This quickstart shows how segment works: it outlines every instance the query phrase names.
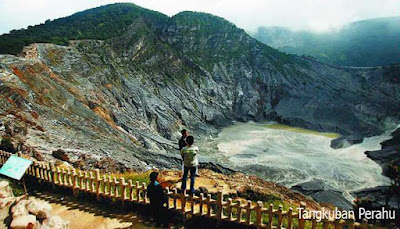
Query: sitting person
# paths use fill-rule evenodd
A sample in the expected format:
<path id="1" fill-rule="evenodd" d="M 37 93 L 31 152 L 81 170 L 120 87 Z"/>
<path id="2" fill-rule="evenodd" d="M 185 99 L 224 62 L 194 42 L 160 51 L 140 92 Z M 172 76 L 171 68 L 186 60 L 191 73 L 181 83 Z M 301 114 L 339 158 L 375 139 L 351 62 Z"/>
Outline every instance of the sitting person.
<path id="1" fill-rule="evenodd" d="M 189 171 L 190 173 L 190 178 L 191 176 L 190 185 L 190 189 L 189 194 L 193 194 L 195 190 L 194 187 L 195 180 L 197 167 L 199 163 L 197 157 L 197 155 L 199 151 L 198 147 L 193 145 L 194 141 L 194 140 L 193 136 L 188 136 L 186 139 L 187 146 L 183 147 L 181 151 L 181 154 L 183 158 L 184 162 L 184 171 L 182 181 L 181 191 L 183 192 L 186 188 L 186 184 Z"/>
<path id="2" fill-rule="evenodd" d="M 157 225 L 162 225 L 166 227 L 168 223 L 167 220 L 167 216 L 166 207 L 163 205 L 168 202 L 168 198 L 166 194 L 161 186 L 157 181 L 158 173 L 153 171 L 150 175 L 150 183 L 147 187 L 147 195 L 150 200 L 150 204 L 153 215 L 153 217 Z"/>

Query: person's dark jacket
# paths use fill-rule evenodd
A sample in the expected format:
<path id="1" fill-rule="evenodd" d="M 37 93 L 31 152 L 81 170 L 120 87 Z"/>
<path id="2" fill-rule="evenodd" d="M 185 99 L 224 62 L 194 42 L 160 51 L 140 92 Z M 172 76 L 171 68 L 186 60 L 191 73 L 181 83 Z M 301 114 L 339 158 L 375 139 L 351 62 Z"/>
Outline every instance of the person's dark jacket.
<path id="1" fill-rule="evenodd" d="M 183 147 L 187 146 L 187 144 L 185 140 L 185 137 L 182 136 L 179 140 L 178 144 L 179 146 L 179 150 L 182 150 Z"/>
<path id="2" fill-rule="evenodd" d="M 153 182 L 155 183 L 150 183 L 147 187 L 147 195 L 150 200 L 151 205 L 155 207 L 157 206 L 159 207 L 163 207 L 163 204 L 167 202 L 168 199 L 166 194 L 161 186 L 158 182 Z"/>

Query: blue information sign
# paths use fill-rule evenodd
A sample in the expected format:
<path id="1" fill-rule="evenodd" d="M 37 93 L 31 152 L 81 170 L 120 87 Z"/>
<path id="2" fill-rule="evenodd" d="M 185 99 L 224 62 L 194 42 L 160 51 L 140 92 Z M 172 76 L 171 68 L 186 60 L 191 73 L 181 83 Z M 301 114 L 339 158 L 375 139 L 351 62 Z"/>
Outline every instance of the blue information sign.
<path id="1" fill-rule="evenodd" d="M 1 174 L 14 179 L 19 180 L 22 178 L 26 171 L 33 162 L 30 160 L 19 157 L 12 155 L 5 163 L 1 168 L 0 170 L 0 174 Z"/>

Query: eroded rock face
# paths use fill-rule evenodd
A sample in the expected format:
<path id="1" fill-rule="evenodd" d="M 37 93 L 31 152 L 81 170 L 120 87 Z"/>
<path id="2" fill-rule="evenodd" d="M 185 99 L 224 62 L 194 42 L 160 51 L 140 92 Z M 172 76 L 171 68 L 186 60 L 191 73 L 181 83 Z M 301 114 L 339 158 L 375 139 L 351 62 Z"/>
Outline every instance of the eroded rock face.
<path id="1" fill-rule="evenodd" d="M 383 174 L 386 175 L 387 170 L 390 163 L 392 163 L 395 165 L 400 165 L 400 129 L 396 129 L 392 134 L 392 138 L 385 141 L 381 143 L 383 149 L 374 151 L 369 151 L 365 152 L 367 156 L 381 165 L 383 169 Z"/>
<path id="2" fill-rule="evenodd" d="M 110 157 L 130 168 L 142 170 L 155 165 L 159 167 L 179 167 L 179 160 L 174 160 L 177 154 L 176 145 L 180 129 L 186 127 L 200 140 L 216 134 L 219 127 L 229 125 L 232 120 L 275 120 L 286 124 L 347 135 L 355 133 L 365 136 L 381 133 L 385 128 L 398 121 L 400 90 L 390 69 L 384 68 L 343 68 L 324 64 L 311 59 L 285 55 L 258 42 L 239 29 L 219 18 L 212 17 L 208 20 L 218 24 L 219 30 L 205 30 L 208 26 L 207 22 L 197 19 L 197 14 L 183 13 L 156 25 L 144 19 L 135 21 L 127 31 L 120 36 L 107 41 L 86 40 L 73 42 L 67 47 L 48 44 L 35 44 L 26 59 L 8 55 L 0 55 L 0 91 L 4 96 L 0 101 L 0 113 L 11 122 L 23 123 L 26 133 L 17 137 L 27 146 L 35 148 L 46 161 L 49 153 L 56 149 L 84 154 L 94 154 L 99 158 Z"/>

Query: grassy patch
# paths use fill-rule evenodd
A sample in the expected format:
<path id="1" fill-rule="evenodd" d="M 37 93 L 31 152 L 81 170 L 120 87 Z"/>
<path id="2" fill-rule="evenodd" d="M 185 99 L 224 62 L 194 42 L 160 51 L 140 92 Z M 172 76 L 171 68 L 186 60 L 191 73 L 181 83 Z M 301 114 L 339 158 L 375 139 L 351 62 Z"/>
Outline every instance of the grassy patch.
<path id="1" fill-rule="evenodd" d="M 114 176 L 119 178 L 122 177 L 124 178 L 127 183 L 130 180 L 132 180 L 135 185 L 136 181 L 139 181 L 140 185 L 144 182 L 148 185 L 150 181 L 149 176 L 152 171 L 148 171 L 146 172 L 133 172 L 117 173 L 111 174 L 114 178 Z"/>

